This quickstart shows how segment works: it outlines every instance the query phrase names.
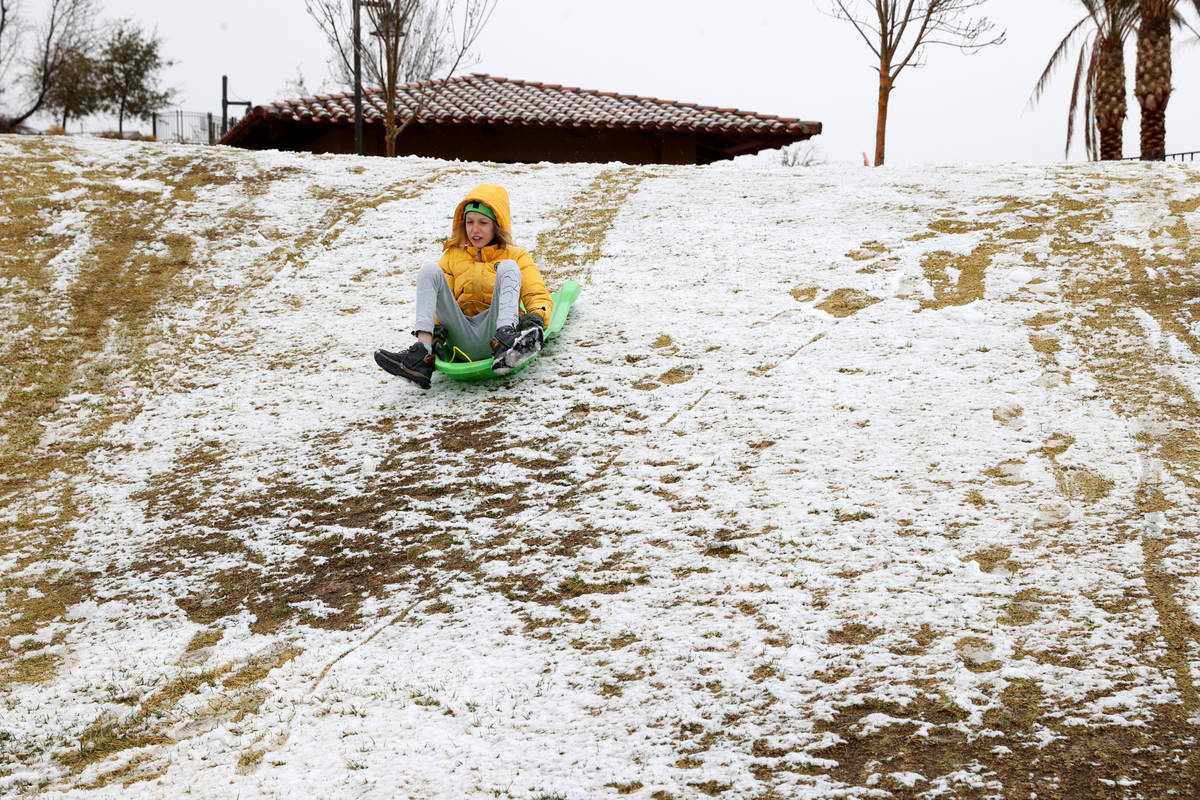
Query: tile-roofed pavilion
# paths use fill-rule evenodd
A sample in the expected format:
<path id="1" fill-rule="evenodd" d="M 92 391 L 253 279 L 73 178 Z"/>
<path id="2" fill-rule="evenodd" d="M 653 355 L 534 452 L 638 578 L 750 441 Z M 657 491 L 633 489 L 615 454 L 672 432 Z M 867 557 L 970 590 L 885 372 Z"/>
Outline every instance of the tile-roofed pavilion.
<path id="1" fill-rule="evenodd" d="M 479 73 L 442 80 L 408 84 L 397 90 L 396 108 L 419 109 L 414 120 L 397 140 L 397 154 L 505 162 L 575 161 L 643 163 L 706 163 L 783 146 L 820 134 L 822 123 L 659 99 L 509 79 Z M 256 107 L 228 131 L 220 143 L 244 148 L 353 153 L 353 94 L 338 94 L 278 102 Z M 381 89 L 363 91 L 364 153 L 383 155 L 385 103 Z"/>

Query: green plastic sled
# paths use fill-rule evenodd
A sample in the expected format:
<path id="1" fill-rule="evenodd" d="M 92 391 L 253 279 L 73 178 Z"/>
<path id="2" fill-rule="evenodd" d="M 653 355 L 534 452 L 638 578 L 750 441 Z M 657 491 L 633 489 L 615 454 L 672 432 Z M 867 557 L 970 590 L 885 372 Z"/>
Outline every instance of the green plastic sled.
<path id="1" fill-rule="evenodd" d="M 550 321 L 544 332 L 544 337 L 547 342 L 556 336 L 562 328 L 573 304 L 580 294 L 581 288 L 577 281 L 566 281 L 558 291 L 551 293 L 554 303 Z M 439 357 L 435 361 L 435 368 L 457 381 L 476 381 L 501 377 L 491 370 L 491 359 L 472 361 L 445 361 Z M 506 375 L 515 375 L 536 358 L 536 356 L 510 370 Z"/>

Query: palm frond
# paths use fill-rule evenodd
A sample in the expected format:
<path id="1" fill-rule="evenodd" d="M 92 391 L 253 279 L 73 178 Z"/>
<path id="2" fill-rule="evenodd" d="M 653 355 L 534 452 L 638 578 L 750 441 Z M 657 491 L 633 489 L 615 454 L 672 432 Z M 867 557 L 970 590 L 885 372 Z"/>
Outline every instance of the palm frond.
<path id="1" fill-rule="evenodd" d="M 1078 45 L 1068 110 L 1067 127 L 1064 156 L 1068 157 L 1077 130 L 1076 121 L 1082 107 L 1085 149 L 1089 158 L 1094 159 L 1098 156 L 1100 135 L 1094 116 L 1100 51 L 1104 42 L 1114 37 L 1123 42 L 1136 30 L 1139 19 L 1139 0 L 1079 0 L 1085 12 L 1084 16 L 1074 24 L 1054 49 L 1029 98 L 1029 107 L 1035 105 L 1044 95 L 1057 68 L 1068 59 L 1070 52 Z M 1200 12 L 1200 0 L 1187 0 L 1190 4 L 1195 4 Z"/>
<path id="2" fill-rule="evenodd" d="M 1087 48 L 1081 48 L 1079 54 L 1070 96 L 1067 118 L 1067 128 L 1064 152 L 1064 159 L 1069 158 L 1069 153 L 1074 134 L 1074 125 L 1080 92 L 1080 85 L 1085 66 Z"/>
<path id="3" fill-rule="evenodd" d="M 1034 87 L 1029 100 L 1029 106 L 1032 107 L 1043 95 L 1053 73 L 1071 46 L 1072 41 L 1090 18 L 1086 16 L 1073 26 L 1056 47 Z"/>
<path id="4" fill-rule="evenodd" d="M 1172 23 L 1176 28 L 1190 31 L 1195 36 L 1200 38 L 1200 29 L 1181 11 L 1177 7 L 1172 10 Z M 1180 0 L 1182 4 L 1193 9 L 1198 18 L 1200 16 L 1200 0 Z"/>
<path id="5" fill-rule="evenodd" d="M 1089 55 L 1084 87 L 1085 105 L 1084 111 L 1085 125 L 1085 151 L 1089 160 L 1099 160 L 1100 150 L 1100 135 L 1095 116 L 1097 87 L 1101 52 L 1104 46 L 1104 39 L 1098 35 L 1093 40 L 1092 50 Z"/>

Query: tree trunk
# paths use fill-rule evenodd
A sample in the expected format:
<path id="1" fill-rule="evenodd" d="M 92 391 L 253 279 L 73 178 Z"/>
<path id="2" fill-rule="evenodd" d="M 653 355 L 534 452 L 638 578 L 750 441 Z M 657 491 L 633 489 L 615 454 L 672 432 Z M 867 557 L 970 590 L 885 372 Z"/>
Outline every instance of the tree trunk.
<path id="1" fill-rule="evenodd" d="M 396 140 L 399 132 L 395 117 L 395 110 L 393 107 L 386 116 L 385 129 L 385 156 L 391 158 L 396 156 Z"/>
<path id="2" fill-rule="evenodd" d="M 1165 113 L 1171 91 L 1171 80 L 1172 72 L 1170 16 L 1163 13 L 1165 3 L 1141 1 L 1142 14 L 1138 37 L 1135 94 L 1141 108 L 1140 142 L 1142 160 L 1163 160 L 1165 156 Z"/>
<path id="3" fill-rule="evenodd" d="M 1100 160 L 1120 160 L 1123 155 L 1123 124 L 1126 116 L 1125 73 L 1122 37 L 1114 33 L 1104 38 L 1099 51 L 1096 84 L 1095 119 L 1100 138 Z"/>
<path id="4" fill-rule="evenodd" d="M 397 99 L 398 81 L 395 77 L 396 73 L 391 67 L 389 61 L 389 74 L 384 83 L 384 95 L 386 107 L 384 114 L 385 132 L 385 156 L 393 159 L 396 155 L 396 140 L 399 133 L 397 119 Z"/>
<path id="5" fill-rule="evenodd" d="M 881 62 L 879 73 L 880 77 L 878 100 L 875 157 L 874 165 L 878 167 L 884 165 L 885 155 L 885 146 L 888 105 L 890 94 L 893 87 L 893 81 L 890 75 L 890 65 Z"/>

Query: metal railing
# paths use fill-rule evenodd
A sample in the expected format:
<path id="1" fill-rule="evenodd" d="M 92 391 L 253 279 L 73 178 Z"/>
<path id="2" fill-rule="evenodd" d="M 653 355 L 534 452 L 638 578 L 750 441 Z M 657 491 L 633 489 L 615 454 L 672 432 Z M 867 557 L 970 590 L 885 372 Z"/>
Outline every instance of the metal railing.
<path id="1" fill-rule="evenodd" d="M 1128 157 L 1121 160 L 1136 161 L 1149 161 L 1153 160 L 1168 161 L 1195 161 L 1200 154 L 1200 151 L 1187 151 L 1185 152 L 1173 153 L 1165 154 L 1161 159 L 1145 159 L 1140 156 Z"/>
<path id="2" fill-rule="evenodd" d="M 218 126 L 212 113 L 176 111 L 159 112 L 152 115 L 152 134 L 159 142 L 166 142 L 200 144 L 214 144 L 219 136 Z"/>

